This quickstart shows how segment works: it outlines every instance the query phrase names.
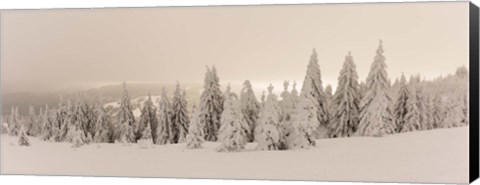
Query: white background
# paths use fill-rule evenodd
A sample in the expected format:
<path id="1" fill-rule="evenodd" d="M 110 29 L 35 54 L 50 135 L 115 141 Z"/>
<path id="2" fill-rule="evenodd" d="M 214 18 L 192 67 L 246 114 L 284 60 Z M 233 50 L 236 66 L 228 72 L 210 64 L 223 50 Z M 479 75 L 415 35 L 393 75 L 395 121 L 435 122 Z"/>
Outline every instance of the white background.
<path id="1" fill-rule="evenodd" d="M 0 9 L 27 9 L 50 8 L 83 8 L 106 7 L 134 7 L 157 6 L 181 6 L 204 5 L 234 5 L 257 4 L 276 4 L 319 3 L 348 3 L 371 2 L 398 2 L 400 1 L 384 0 L 379 1 L 371 0 L 0 0 Z M 138 184 L 172 184 L 219 185 L 227 184 L 238 185 L 243 185 L 247 184 L 256 185 L 291 185 L 295 184 L 306 185 L 333 185 L 374 184 L 372 183 L 359 183 L 337 182 L 315 182 L 293 181 L 264 181 L 242 180 L 225 180 L 193 179 L 172 179 L 150 178 L 127 178 L 105 177 L 100 178 L 96 177 L 72 177 L 64 176 L 60 177 L 40 176 L 8 176 L 2 175 L 0 178 L 0 184 L 32 184 L 41 185 L 39 184 L 60 185 L 109 184 L 121 185 Z M 476 5 L 480 5 L 480 0 L 472 0 Z M 480 181 L 477 180 L 473 185 L 480 185 Z M 374 183 L 377 184 L 387 184 L 385 183 Z M 425 0 L 416 0 L 420 2 Z M 402 1 L 407 2 L 412 0 Z"/>

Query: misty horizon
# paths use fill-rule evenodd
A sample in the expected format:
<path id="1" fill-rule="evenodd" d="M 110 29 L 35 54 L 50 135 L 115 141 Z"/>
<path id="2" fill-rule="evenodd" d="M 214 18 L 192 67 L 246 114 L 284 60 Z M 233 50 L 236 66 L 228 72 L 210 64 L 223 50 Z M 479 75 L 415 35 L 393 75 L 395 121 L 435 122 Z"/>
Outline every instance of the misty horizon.
<path id="1" fill-rule="evenodd" d="M 301 86 L 312 49 L 316 48 L 324 87 L 330 83 L 335 89 L 338 75 L 347 54 L 351 50 L 360 80 L 364 82 L 373 61 L 379 38 L 383 40 L 384 44 L 388 75 L 392 82 L 404 72 L 406 76 L 418 74 L 427 79 L 454 73 L 456 68 L 468 65 L 468 30 L 467 11 L 461 2 L 440 3 L 384 4 L 343 4 L 280 6 L 275 5 L 246 7 L 238 6 L 214 7 L 125 8 L 121 9 L 39 10 L 2 11 L 1 24 L 1 84 L 3 93 L 28 92 L 56 92 L 66 90 L 84 90 L 124 82 L 161 83 L 202 83 L 206 65 L 213 65 L 217 67 L 222 86 L 250 80 L 255 88 L 265 89 L 269 83 L 273 83 L 276 91 L 283 89 L 283 80 L 296 81 L 298 90 Z"/>

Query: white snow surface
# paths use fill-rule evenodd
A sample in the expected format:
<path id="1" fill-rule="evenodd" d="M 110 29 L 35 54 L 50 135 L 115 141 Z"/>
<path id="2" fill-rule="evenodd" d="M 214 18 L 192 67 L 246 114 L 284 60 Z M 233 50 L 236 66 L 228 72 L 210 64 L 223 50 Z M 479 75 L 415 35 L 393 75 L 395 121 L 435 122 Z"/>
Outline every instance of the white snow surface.
<path id="1" fill-rule="evenodd" d="M 160 146 L 156 145 L 151 148 L 143 149 L 137 144 L 126 145 L 120 144 L 90 144 L 76 149 L 72 148 L 70 143 L 56 143 L 46 142 L 30 137 L 31 147 L 23 147 L 17 146 L 18 137 L 1 135 L 1 158 L 0 169 L 2 174 L 78 175 L 85 176 L 124 176 L 149 177 L 206 178 L 253 179 L 300 180 L 343 181 L 442 183 L 467 183 L 469 166 L 468 145 L 468 127 L 442 129 L 404 133 L 379 137 L 359 137 L 317 140 L 317 147 L 308 150 L 272 151 L 253 151 L 257 143 L 249 143 L 244 152 L 216 152 L 215 149 L 220 143 L 205 142 L 202 149 L 190 150 L 185 148 L 185 143 Z"/>

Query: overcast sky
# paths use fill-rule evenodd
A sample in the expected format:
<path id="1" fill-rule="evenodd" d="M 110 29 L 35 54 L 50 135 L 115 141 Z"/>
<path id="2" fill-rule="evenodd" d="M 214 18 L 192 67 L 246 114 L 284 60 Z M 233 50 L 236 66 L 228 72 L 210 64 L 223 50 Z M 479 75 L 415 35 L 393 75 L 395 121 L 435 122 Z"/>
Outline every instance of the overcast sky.
<path id="1" fill-rule="evenodd" d="M 45 92 L 76 88 L 92 87 L 109 83 L 132 82 L 162 82 L 173 83 L 177 80 L 184 83 L 202 82 L 206 65 L 216 64 L 222 84 L 240 82 L 248 78 L 257 86 L 264 86 L 273 81 L 279 89 L 282 80 L 297 80 L 300 84 L 304 77 L 308 60 L 313 48 L 317 50 L 324 84 L 330 83 L 334 86 L 346 54 L 351 50 L 361 81 L 366 77 L 378 46 L 379 38 L 383 40 L 389 76 L 392 80 L 402 74 L 418 74 L 430 78 L 454 72 L 457 67 L 464 65 L 468 67 L 468 2 L 445 2 L 437 3 L 342 4 L 316 5 L 242 6 L 210 7 L 128 8 L 106 9 L 32 10 L 1 11 L 1 83 L 4 92 L 40 91 Z"/>

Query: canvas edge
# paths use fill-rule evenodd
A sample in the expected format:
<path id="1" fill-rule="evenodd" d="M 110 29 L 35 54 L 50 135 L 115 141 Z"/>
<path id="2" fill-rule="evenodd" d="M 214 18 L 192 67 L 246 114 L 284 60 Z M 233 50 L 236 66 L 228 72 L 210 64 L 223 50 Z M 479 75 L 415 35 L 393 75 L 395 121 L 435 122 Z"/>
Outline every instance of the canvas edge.
<path id="1" fill-rule="evenodd" d="M 479 102 L 479 62 L 479 8 L 471 2 L 469 4 L 469 52 L 470 84 L 469 82 L 470 90 L 470 127 L 469 136 L 470 138 L 469 143 L 470 147 L 469 154 L 469 161 L 470 165 L 469 176 L 469 182 L 471 183 L 479 178 Z"/>

